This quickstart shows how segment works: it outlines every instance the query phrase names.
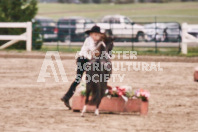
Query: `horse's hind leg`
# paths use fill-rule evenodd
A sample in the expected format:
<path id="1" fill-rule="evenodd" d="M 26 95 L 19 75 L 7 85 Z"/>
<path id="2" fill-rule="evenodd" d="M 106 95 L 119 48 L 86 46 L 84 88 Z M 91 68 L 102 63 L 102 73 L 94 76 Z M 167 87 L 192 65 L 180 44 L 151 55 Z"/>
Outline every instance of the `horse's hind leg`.
<path id="1" fill-rule="evenodd" d="M 99 106 L 101 102 L 101 98 L 98 103 L 97 101 L 96 109 L 94 114 L 96 115 L 94 116 L 98 116 L 99 114 Z"/>
<path id="2" fill-rule="evenodd" d="M 100 83 L 100 87 L 101 85 L 100 90 L 101 94 L 100 92 L 101 95 L 100 98 L 97 103 L 95 113 L 96 116 L 100 115 L 99 114 L 99 106 L 104 95 L 105 95 L 105 91 L 107 86 L 107 83 Z"/>
<path id="3" fill-rule="evenodd" d="M 86 113 L 86 108 L 89 101 L 89 97 L 90 93 L 91 92 L 89 88 L 86 89 L 86 94 L 85 105 L 83 106 L 83 110 L 82 110 L 81 115 L 83 118 L 85 111 Z"/>

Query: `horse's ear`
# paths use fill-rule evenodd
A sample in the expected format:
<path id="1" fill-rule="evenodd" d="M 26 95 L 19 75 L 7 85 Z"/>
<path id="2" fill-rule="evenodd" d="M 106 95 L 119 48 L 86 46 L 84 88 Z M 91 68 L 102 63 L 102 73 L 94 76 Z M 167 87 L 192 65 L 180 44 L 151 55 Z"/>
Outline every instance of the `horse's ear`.
<path id="1" fill-rule="evenodd" d="M 105 38 L 106 37 L 105 34 L 101 34 L 100 42 L 101 40 L 102 42 Z"/>
<path id="2" fill-rule="evenodd" d="M 107 38 L 107 35 L 104 33 L 102 34 L 104 39 Z"/>

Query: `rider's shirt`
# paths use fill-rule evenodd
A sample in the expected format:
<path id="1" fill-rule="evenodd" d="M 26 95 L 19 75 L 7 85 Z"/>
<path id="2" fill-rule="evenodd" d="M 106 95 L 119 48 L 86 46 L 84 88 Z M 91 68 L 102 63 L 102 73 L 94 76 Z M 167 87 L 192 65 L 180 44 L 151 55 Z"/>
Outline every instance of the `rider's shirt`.
<path id="1" fill-rule="evenodd" d="M 82 56 L 88 58 L 90 60 L 92 58 L 92 54 L 91 53 L 95 51 L 96 47 L 96 45 L 93 39 L 91 38 L 93 37 L 88 36 L 90 37 L 87 37 L 82 47 L 80 53 L 79 51 L 79 56 Z"/>

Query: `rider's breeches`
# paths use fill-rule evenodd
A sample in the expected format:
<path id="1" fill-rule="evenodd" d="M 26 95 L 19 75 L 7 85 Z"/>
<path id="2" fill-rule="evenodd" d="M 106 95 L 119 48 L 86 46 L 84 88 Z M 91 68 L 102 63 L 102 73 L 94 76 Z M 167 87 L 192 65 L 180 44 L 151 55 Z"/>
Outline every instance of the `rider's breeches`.
<path id="1" fill-rule="evenodd" d="M 76 89 L 76 88 L 79 84 L 82 78 L 83 74 L 85 70 L 84 68 L 84 64 L 88 62 L 89 60 L 86 58 L 82 57 L 78 57 L 77 60 L 77 74 L 75 79 L 71 85 L 69 89 L 65 95 L 65 99 L 68 99 L 69 100 L 73 95 Z"/>

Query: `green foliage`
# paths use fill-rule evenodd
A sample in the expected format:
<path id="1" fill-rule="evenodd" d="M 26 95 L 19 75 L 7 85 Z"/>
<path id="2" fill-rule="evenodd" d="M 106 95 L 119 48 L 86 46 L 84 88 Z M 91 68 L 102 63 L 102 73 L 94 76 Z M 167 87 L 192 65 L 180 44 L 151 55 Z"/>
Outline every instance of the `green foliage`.
<path id="1" fill-rule="evenodd" d="M 135 96 L 135 95 L 134 91 L 130 91 L 132 92 L 126 92 L 126 97 L 131 98 Z"/>
<path id="2" fill-rule="evenodd" d="M 81 96 L 86 96 L 86 91 L 81 91 Z"/>
<path id="3" fill-rule="evenodd" d="M 79 0 L 83 3 L 90 3 L 90 0 Z"/>
<path id="4" fill-rule="evenodd" d="M 115 0 L 115 3 L 122 4 L 130 3 L 134 3 L 134 0 Z"/>
<path id="5" fill-rule="evenodd" d="M 63 3 L 69 3 L 69 0 L 58 0 L 58 2 Z"/>
<path id="6" fill-rule="evenodd" d="M 0 3 L 0 18 L 1 22 L 23 22 L 30 21 L 36 14 L 38 9 L 37 8 L 37 1 L 35 0 L 1 0 Z"/>
<path id="7" fill-rule="evenodd" d="M 39 24 L 35 22 L 31 23 L 33 24 L 32 33 L 32 48 L 37 50 L 40 49 L 41 49 L 43 43 L 43 39 L 42 32 L 40 26 L 37 25 Z"/>
<path id="8" fill-rule="evenodd" d="M 101 3 L 113 3 L 112 0 L 102 0 Z"/>
<path id="9" fill-rule="evenodd" d="M 31 21 L 33 17 L 34 18 L 37 13 L 38 10 L 37 5 L 37 0 L 0 0 L 0 21 L 3 22 L 24 22 Z M 0 34 L 7 35 L 17 35 L 21 34 L 25 32 L 25 29 L 16 29 L 12 28 L 14 29 L 2 29 L 0 30 Z M 12 46 L 10 48 L 24 49 L 25 47 L 25 42 L 19 42 L 19 43 Z M 1 46 L 1 42 L 0 44 Z"/>
<path id="10" fill-rule="evenodd" d="M 101 3 L 101 0 L 91 0 L 94 2 L 92 3 L 98 3 L 96 4 Z"/>

